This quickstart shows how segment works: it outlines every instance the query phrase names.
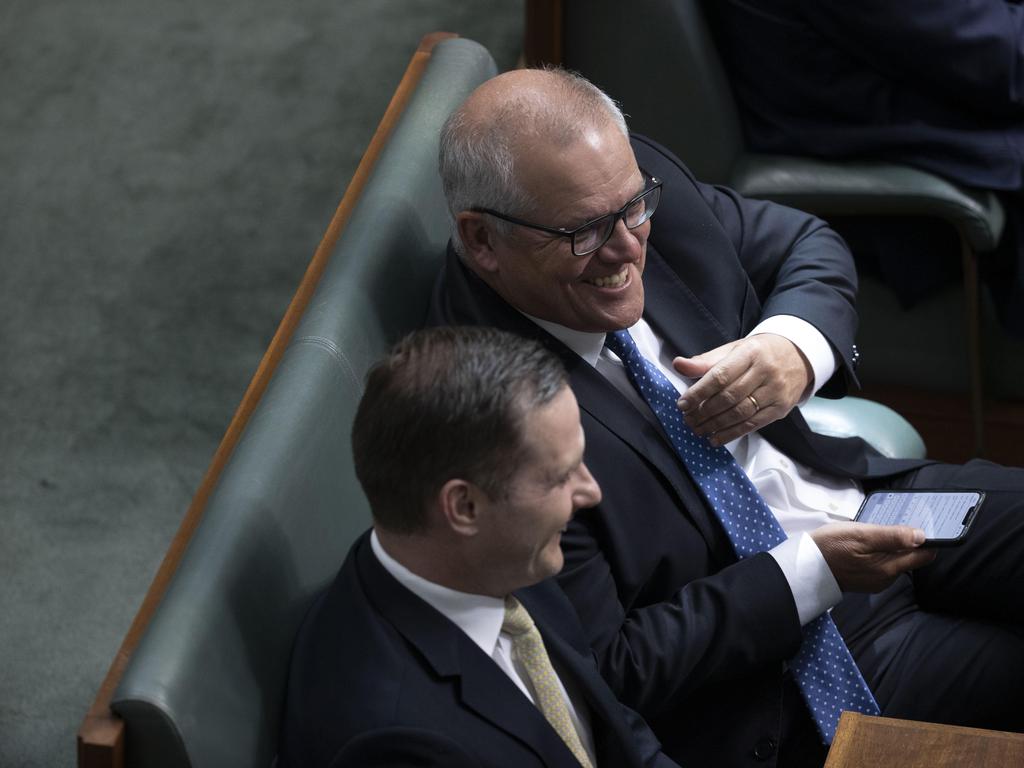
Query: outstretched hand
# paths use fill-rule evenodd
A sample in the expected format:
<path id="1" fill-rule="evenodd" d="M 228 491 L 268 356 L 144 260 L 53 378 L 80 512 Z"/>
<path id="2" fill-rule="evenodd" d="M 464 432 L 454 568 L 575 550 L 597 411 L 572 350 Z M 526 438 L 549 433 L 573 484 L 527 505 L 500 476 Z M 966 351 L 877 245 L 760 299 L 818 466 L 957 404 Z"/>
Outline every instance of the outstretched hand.
<path id="1" fill-rule="evenodd" d="M 792 341 L 778 334 L 765 333 L 734 341 L 693 357 L 677 357 L 673 362 L 674 368 L 683 376 L 699 379 L 680 399 L 678 404 L 688 425 L 699 435 L 707 435 L 713 445 L 722 445 L 784 417 L 803 397 L 813 381 L 813 370 L 808 360 Z"/>
<path id="2" fill-rule="evenodd" d="M 842 591 L 875 593 L 889 586 L 901 573 L 921 567 L 933 561 L 936 555 L 934 550 L 920 548 L 926 537 L 922 530 L 906 526 L 877 525 L 853 522 L 843 522 L 824 525 L 810 533 L 839 585 Z"/>

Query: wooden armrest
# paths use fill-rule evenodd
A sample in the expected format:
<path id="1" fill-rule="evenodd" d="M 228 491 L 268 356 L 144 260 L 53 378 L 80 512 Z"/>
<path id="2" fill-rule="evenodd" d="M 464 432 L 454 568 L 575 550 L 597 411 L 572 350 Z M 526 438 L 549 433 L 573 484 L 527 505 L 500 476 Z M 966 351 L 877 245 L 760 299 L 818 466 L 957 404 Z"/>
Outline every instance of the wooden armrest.
<path id="1" fill-rule="evenodd" d="M 1024 734 L 970 728 L 863 715 L 844 711 L 824 768 L 865 768 L 879 766 L 890 768 L 993 768 L 1024 764 Z"/>
<path id="2" fill-rule="evenodd" d="M 134 652 L 158 607 L 204 513 L 208 499 L 272 376 L 315 290 L 336 243 L 369 178 L 370 174 L 394 127 L 415 90 L 428 64 L 433 47 L 442 40 L 458 36 L 451 33 L 435 32 L 423 38 L 394 94 L 384 115 L 272 340 L 227 430 L 139 609 L 77 734 L 77 763 L 80 768 L 119 768 L 124 765 L 125 736 L 124 723 L 110 708 L 110 702 Z"/>

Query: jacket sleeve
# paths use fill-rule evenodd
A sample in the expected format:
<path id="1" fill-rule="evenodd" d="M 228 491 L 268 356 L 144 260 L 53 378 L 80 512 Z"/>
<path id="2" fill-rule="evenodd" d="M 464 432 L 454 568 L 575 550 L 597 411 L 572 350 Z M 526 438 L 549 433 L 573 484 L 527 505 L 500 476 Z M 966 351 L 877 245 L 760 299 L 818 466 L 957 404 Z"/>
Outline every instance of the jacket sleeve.
<path id="1" fill-rule="evenodd" d="M 563 545 L 572 559 L 557 579 L 573 603 L 597 657 L 602 675 L 622 701 L 650 720 L 664 714 L 706 684 L 743 675 L 767 664 L 780 663 L 797 652 L 801 636 L 794 600 L 779 567 L 769 554 L 759 554 L 710 575 L 690 582 L 666 599 L 644 604 L 636 594 L 628 606 L 617 582 L 630 577 L 614 573 L 607 556 L 599 549 L 594 538 L 571 528 L 563 538 Z"/>
<path id="2" fill-rule="evenodd" d="M 774 315 L 787 314 L 804 319 L 820 331 L 831 346 L 841 366 L 820 394 L 839 396 L 845 393 L 847 380 L 856 381 L 854 340 L 857 326 L 856 302 L 857 278 L 852 256 L 843 239 L 822 220 L 802 211 L 769 202 L 746 198 L 727 188 L 700 183 L 672 152 L 642 136 L 632 137 L 640 164 L 662 179 L 665 189 L 650 238 L 669 264 L 678 255 L 675 271 L 689 274 L 689 265 L 708 256 L 692 252 L 695 231 L 680 223 L 704 216 L 708 227 L 716 228 L 716 259 L 726 259 L 723 249 L 730 249 L 739 266 L 732 274 L 724 263 L 717 274 L 718 280 L 743 281 L 742 269 L 761 304 L 756 322 Z"/>
<path id="3" fill-rule="evenodd" d="M 728 543 L 723 539 L 710 548 L 661 476 L 653 474 L 643 457 L 622 447 L 620 438 L 583 413 L 587 441 L 585 462 L 602 481 L 603 499 L 596 507 L 577 513 L 561 540 L 566 563 L 557 580 L 573 605 L 605 679 L 622 701 L 650 720 L 673 709 L 706 684 L 764 672 L 767 665 L 779 665 L 797 652 L 803 635 L 791 590 L 775 559 L 764 553 L 730 564 L 723 560 Z"/>
<path id="4" fill-rule="evenodd" d="M 661 751 L 661 744 L 647 723 L 636 711 L 625 705 L 620 705 L 627 725 L 632 733 L 634 742 L 639 750 L 643 765 L 647 768 L 679 768 L 678 764 Z"/>
<path id="5" fill-rule="evenodd" d="M 1024 10 L 1019 3 L 1005 0 L 960 0 L 956 2 L 937 2 L 933 0 L 863 0 L 853 3 L 843 0 L 802 0 L 800 10 L 808 24 L 837 47 L 895 80 L 912 83 L 920 90 L 933 92 L 942 99 L 957 101 L 994 115 L 1020 115 L 1024 110 Z"/>
<path id="6" fill-rule="evenodd" d="M 822 333 L 846 368 L 847 374 L 854 379 L 854 341 L 858 321 L 856 310 L 857 277 L 851 254 L 842 238 L 822 220 L 801 211 L 769 202 L 745 198 L 730 189 L 697 183 L 699 189 L 737 249 L 737 254 L 762 304 L 761 320 L 774 315 L 794 315 L 807 321 Z"/>

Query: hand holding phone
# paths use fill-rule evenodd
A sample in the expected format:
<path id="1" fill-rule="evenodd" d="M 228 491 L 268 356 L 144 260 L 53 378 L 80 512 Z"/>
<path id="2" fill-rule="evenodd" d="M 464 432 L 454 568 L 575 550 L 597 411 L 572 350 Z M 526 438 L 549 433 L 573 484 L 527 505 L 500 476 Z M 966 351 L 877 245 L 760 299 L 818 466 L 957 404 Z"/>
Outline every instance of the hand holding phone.
<path id="1" fill-rule="evenodd" d="M 842 591 L 874 593 L 885 589 L 901 574 L 927 565 L 935 559 L 936 550 L 923 547 L 924 536 L 922 531 L 905 526 L 864 524 L 848 521 L 825 524 L 809 533 Z"/>
<path id="2" fill-rule="evenodd" d="M 854 521 L 886 525 L 906 525 L 924 530 L 926 538 L 923 546 L 954 546 L 962 543 L 984 500 L 984 493 L 979 491 L 916 490 L 897 490 L 893 491 L 876 491 L 867 496 Z"/>

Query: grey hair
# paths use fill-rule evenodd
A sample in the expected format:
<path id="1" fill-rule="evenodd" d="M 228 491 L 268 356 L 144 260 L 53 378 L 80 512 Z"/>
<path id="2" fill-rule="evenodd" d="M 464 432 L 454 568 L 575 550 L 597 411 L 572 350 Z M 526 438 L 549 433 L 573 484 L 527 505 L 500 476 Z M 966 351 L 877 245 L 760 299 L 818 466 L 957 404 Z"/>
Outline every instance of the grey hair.
<path id="1" fill-rule="evenodd" d="M 456 109 L 445 122 L 440 132 L 439 169 L 451 220 L 451 238 L 456 251 L 461 257 L 465 252 L 455 218 L 458 213 L 476 207 L 490 208 L 511 215 L 527 217 L 533 209 L 533 200 L 519 183 L 516 173 L 516 148 L 529 140 L 553 141 L 558 146 L 566 146 L 581 137 L 586 129 L 609 120 L 628 138 L 628 129 L 621 109 L 614 100 L 582 76 L 560 68 L 543 70 L 554 79 L 554 96 L 543 95 L 528 89 L 514 95 L 497 109 L 482 117 L 468 115 L 464 105 Z M 513 224 L 494 218 L 495 228 L 502 237 L 510 236 Z"/>

